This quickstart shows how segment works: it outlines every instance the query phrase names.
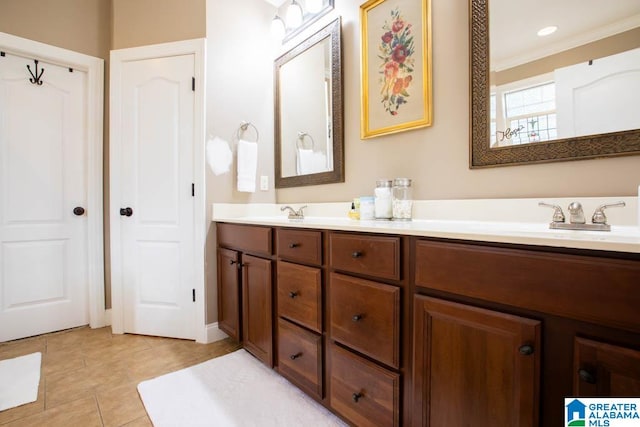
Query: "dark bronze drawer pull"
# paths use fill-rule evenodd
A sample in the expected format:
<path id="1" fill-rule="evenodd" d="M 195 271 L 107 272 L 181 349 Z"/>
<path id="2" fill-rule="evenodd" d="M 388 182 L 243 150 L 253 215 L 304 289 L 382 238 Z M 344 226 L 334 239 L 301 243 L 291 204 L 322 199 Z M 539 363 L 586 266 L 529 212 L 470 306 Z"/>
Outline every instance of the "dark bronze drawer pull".
<path id="1" fill-rule="evenodd" d="M 358 403 L 359 399 L 360 399 L 365 396 L 361 393 L 353 393 L 352 396 L 353 401 L 356 403 Z"/>
<path id="2" fill-rule="evenodd" d="M 363 252 L 360 251 L 356 251 L 352 253 L 352 258 L 358 258 L 363 256 Z"/>
<path id="3" fill-rule="evenodd" d="M 534 348 L 530 345 L 523 345 L 519 348 L 519 352 L 523 355 L 532 355 L 534 352 Z"/>
<path id="4" fill-rule="evenodd" d="M 291 247 L 291 249 L 299 247 L 301 245 L 298 243 L 291 243 L 287 246 L 289 246 L 290 249 Z"/>
<path id="5" fill-rule="evenodd" d="M 580 379 L 590 384 L 595 384 L 596 382 L 596 378 L 593 374 L 588 371 L 583 369 L 579 369 L 578 372 Z"/>
<path id="6" fill-rule="evenodd" d="M 289 356 L 291 360 L 294 360 L 302 356 L 302 353 L 300 352 Z"/>
<path id="7" fill-rule="evenodd" d="M 352 321 L 357 322 L 363 319 L 364 316 L 361 314 L 357 314 L 352 317 Z"/>
<path id="8" fill-rule="evenodd" d="M 294 298 L 299 295 L 299 292 L 295 292 L 291 291 L 289 293 L 289 297 L 293 299 Z"/>
<path id="9" fill-rule="evenodd" d="M 230 265 L 237 264 L 235 263 L 239 262 L 232 259 L 230 261 Z"/>

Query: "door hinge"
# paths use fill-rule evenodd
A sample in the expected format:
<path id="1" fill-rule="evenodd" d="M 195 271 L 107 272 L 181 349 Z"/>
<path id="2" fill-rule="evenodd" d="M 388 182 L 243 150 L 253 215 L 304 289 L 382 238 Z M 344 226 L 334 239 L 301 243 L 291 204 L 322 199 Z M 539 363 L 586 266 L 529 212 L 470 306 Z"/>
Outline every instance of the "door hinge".
<path id="1" fill-rule="evenodd" d="M 4 51 L 2 51 L 1 53 L 0 51 L 0 56 L 2 57 L 6 57 L 4 56 L 6 55 Z"/>
<path id="2" fill-rule="evenodd" d="M 192 77 L 192 91 L 195 91 L 195 77 Z"/>
<path id="3" fill-rule="evenodd" d="M 195 289 L 192 289 L 192 301 L 195 302 L 196 300 L 196 293 Z"/>
<path id="4" fill-rule="evenodd" d="M 196 184 L 192 183 L 192 197 L 195 197 L 195 185 Z"/>

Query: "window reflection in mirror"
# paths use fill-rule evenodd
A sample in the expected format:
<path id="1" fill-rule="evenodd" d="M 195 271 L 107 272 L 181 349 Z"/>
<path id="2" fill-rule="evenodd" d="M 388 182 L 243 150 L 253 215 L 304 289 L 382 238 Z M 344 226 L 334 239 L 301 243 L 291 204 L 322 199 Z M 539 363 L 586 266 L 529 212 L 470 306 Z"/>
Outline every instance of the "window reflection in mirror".
<path id="1" fill-rule="evenodd" d="M 490 0 L 490 147 L 495 148 L 622 131 L 640 129 L 640 105 L 636 99 L 640 89 L 640 3 L 636 0 L 619 0 L 614 7 L 603 9 L 600 2 L 587 0 L 581 3 L 579 15 L 563 8 L 572 2 L 543 0 L 534 7 L 509 0 Z M 537 36 L 536 32 L 550 22 L 558 27 L 554 33 L 543 37 Z M 525 11 L 517 7 L 527 6 Z"/>

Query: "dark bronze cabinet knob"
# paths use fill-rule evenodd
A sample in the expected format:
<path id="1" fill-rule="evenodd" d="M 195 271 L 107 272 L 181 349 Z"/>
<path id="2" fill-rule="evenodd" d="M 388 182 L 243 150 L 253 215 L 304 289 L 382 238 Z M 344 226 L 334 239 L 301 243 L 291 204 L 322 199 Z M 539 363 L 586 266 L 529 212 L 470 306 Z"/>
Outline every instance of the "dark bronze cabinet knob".
<path id="1" fill-rule="evenodd" d="M 578 374 L 581 380 L 587 383 L 591 384 L 595 384 L 596 382 L 596 377 L 590 372 L 584 369 L 578 369 Z"/>
<path id="2" fill-rule="evenodd" d="M 529 345 L 523 345 L 519 348 L 519 352 L 523 355 L 531 355 L 534 353 L 534 349 L 533 346 Z"/>
<path id="3" fill-rule="evenodd" d="M 352 254 L 352 258 L 358 258 L 362 256 L 364 254 L 360 251 L 354 251 Z"/>
<path id="4" fill-rule="evenodd" d="M 78 216 L 82 216 L 85 212 L 85 209 L 82 207 L 75 207 L 73 210 L 74 215 Z"/>
<path id="5" fill-rule="evenodd" d="M 364 397 L 362 393 L 353 393 L 352 396 L 353 401 L 356 403 L 363 397 Z"/>
<path id="6" fill-rule="evenodd" d="M 300 246 L 300 244 L 296 243 L 290 243 L 289 246 L 289 248 L 294 249 L 292 248 L 296 248 Z"/>
<path id="7" fill-rule="evenodd" d="M 295 292 L 291 291 L 289 293 L 289 297 L 293 299 L 294 298 L 299 295 L 299 292 Z"/>
<path id="8" fill-rule="evenodd" d="M 302 356 L 302 353 L 300 352 L 292 355 L 290 355 L 290 359 L 293 360 L 294 360 Z"/>
<path id="9" fill-rule="evenodd" d="M 361 314 L 357 314 L 352 317 L 352 321 L 357 322 L 363 319 L 363 315 Z"/>

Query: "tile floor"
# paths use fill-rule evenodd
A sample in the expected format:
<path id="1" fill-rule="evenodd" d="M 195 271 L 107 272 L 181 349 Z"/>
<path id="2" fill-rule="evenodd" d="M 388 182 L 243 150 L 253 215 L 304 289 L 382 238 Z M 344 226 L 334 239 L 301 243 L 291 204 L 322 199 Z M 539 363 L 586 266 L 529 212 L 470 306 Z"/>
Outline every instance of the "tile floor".
<path id="1" fill-rule="evenodd" d="M 190 341 L 135 335 L 112 335 L 110 327 L 95 329 L 84 327 L 0 344 L 0 360 L 7 359 L 36 352 L 42 352 L 41 379 L 37 401 L 0 412 L 0 426 L 80 426 L 84 427 L 97 426 L 152 426 L 136 389 L 139 382 L 209 360 L 236 350 L 240 347 L 237 342 L 228 339 L 205 345 Z"/>

